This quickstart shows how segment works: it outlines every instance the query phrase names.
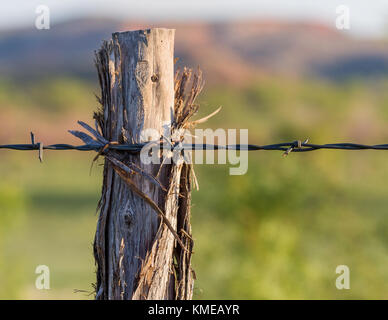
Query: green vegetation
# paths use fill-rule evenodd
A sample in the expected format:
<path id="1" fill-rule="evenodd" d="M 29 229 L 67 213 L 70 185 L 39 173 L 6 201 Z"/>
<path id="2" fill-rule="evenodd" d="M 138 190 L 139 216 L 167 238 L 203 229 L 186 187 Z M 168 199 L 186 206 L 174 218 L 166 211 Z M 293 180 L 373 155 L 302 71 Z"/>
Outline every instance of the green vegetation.
<path id="1" fill-rule="evenodd" d="M 0 298 L 24 298 L 50 299 L 54 298 L 81 299 L 87 298 L 86 293 L 73 293 L 74 289 L 92 291 L 91 284 L 94 280 L 94 265 L 92 253 L 92 244 L 96 221 L 95 209 L 99 197 L 101 169 L 96 167 L 89 177 L 90 154 L 81 154 L 75 153 L 62 155 L 46 152 L 44 164 L 40 164 L 36 158 L 30 159 L 34 155 L 15 154 L 2 160 L 1 181 L 8 188 L 0 188 L 0 201 L 1 223 L 4 217 L 14 225 L 12 229 L 2 228 L 1 239 L 2 245 L 0 271 Z M 42 264 L 49 266 L 50 270 L 50 285 L 51 289 L 47 291 L 35 289 L 35 268 Z M 19 218 L 17 224 L 9 218 L 10 214 Z"/>
<path id="2" fill-rule="evenodd" d="M 333 151 L 328 150 L 302 154 L 292 153 L 285 159 L 277 151 L 262 151 L 250 153 L 248 174 L 241 176 L 230 176 L 228 165 L 197 165 L 196 170 L 200 185 L 200 191 L 193 191 L 192 217 L 195 242 L 194 265 L 197 277 L 195 292 L 197 299 L 275 299 L 388 298 L 388 275 L 386 271 L 388 244 L 388 187 L 387 152 L 369 151 Z M 45 163 L 40 164 L 35 153 L 0 151 L 0 298 L 91 298 L 82 293 L 73 294 L 73 289 L 92 290 L 91 284 L 94 280 L 92 245 L 96 219 L 95 210 L 100 192 L 101 168 L 97 166 L 89 177 L 89 167 L 93 155 L 76 152 L 45 152 Z M 342 84 L 334 84 L 314 81 L 265 79 L 240 89 L 228 87 L 207 88 L 201 98 L 201 115 L 208 114 L 221 104 L 224 109 L 205 126 L 212 128 L 248 128 L 250 143 L 263 144 L 290 141 L 308 138 L 315 143 L 344 142 L 383 143 L 388 141 L 388 82 L 366 83 L 359 80 Z M 0 106 L 8 100 L 7 112 L 29 110 L 48 112 L 58 119 L 65 112 L 84 111 L 84 119 L 89 119 L 94 107 L 93 86 L 69 79 L 59 79 L 65 101 L 61 101 L 55 84 L 45 93 L 28 87 L 23 94 L 5 89 L 6 84 L 0 84 Z M 43 292 L 35 289 L 35 267 L 40 264 L 49 265 L 51 273 L 51 290 Z M 335 286 L 335 268 L 342 264 L 349 265 L 351 290 L 337 290 Z M 47 106 L 38 110 L 39 102 Z M 63 141 L 69 136 L 63 132 Z"/>
<path id="3" fill-rule="evenodd" d="M 46 114 L 50 116 L 73 112 L 80 108 L 87 109 L 93 108 L 96 104 L 96 100 L 92 93 L 98 92 L 97 87 L 78 79 L 57 77 L 59 78 L 49 78 L 38 81 L 34 81 L 23 83 L 17 83 L 0 79 L 0 110 L 6 110 L 12 108 L 17 108 L 26 112 L 29 110 Z"/>

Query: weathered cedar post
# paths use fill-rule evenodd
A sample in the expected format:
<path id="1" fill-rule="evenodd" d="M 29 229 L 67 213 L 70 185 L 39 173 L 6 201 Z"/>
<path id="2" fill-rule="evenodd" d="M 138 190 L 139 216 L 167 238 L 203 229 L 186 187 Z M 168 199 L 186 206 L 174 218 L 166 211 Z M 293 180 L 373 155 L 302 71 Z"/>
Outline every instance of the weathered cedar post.
<path id="1" fill-rule="evenodd" d="M 158 178 L 165 190 L 144 177 L 143 172 L 156 177 L 160 164 L 143 164 L 138 153 L 123 152 L 110 150 L 105 158 L 103 187 L 99 208 L 99 216 L 94 245 L 94 252 L 97 268 L 96 299 L 192 299 L 193 281 L 191 266 L 191 250 L 192 246 L 190 220 L 190 167 L 185 164 L 171 164 L 163 166 Z M 135 31 L 112 34 L 112 40 L 104 42 L 101 49 L 96 53 L 96 62 L 101 88 L 100 102 L 103 108 L 94 115 L 104 137 L 108 142 L 128 143 L 133 144 L 147 141 L 145 137 L 141 136 L 141 131 L 150 127 L 162 134 L 164 125 L 171 125 L 174 106 L 174 30 L 161 28 Z M 162 210 L 188 251 L 183 250 L 172 233 L 152 206 L 139 193 L 147 196 Z M 129 176 L 134 188 L 125 181 L 129 168 L 139 168 L 138 172 Z M 120 165 L 129 166 L 124 170 L 120 169 Z"/>

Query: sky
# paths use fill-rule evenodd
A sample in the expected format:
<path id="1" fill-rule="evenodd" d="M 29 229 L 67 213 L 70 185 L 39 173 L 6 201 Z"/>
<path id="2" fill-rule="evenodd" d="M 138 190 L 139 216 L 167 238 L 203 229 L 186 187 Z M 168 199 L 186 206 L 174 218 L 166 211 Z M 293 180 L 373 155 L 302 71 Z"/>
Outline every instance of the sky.
<path id="1" fill-rule="evenodd" d="M 287 20 L 305 20 L 325 23 L 334 27 L 337 16 L 336 7 L 340 5 L 347 5 L 350 10 L 350 32 L 356 35 L 365 36 L 380 36 L 387 33 L 388 27 L 388 0 L 350 0 L 346 1 L 336 0 L 191 0 L 108 0 L 2 0 L 0 4 L 0 30 L 24 27 L 34 27 L 35 20 L 38 14 L 34 11 L 40 5 L 47 5 L 50 10 L 50 21 L 52 25 L 72 18 L 87 17 L 103 17 L 121 19 L 152 20 L 197 20 L 214 21 L 235 19 L 260 18 L 273 18 Z"/>

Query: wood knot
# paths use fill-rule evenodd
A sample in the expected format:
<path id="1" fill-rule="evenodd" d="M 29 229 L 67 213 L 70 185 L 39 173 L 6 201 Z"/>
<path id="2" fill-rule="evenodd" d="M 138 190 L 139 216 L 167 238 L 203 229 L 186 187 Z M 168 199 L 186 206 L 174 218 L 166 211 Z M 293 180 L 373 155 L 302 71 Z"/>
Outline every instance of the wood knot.
<path id="1" fill-rule="evenodd" d="M 127 226 L 130 226 L 132 221 L 132 218 L 130 214 L 125 214 L 124 217 L 124 221 Z"/>
<path id="2" fill-rule="evenodd" d="M 123 216 L 124 220 L 124 223 L 129 227 L 131 226 L 134 219 L 134 214 L 133 212 L 129 207 L 124 214 Z"/>
<path id="3" fill-rule="evenodd" d="M 151 77 L 151 81 L 153 82 L 157 82 L 159 80 L 159 76 L 157 74 L 153 74 Z"/>

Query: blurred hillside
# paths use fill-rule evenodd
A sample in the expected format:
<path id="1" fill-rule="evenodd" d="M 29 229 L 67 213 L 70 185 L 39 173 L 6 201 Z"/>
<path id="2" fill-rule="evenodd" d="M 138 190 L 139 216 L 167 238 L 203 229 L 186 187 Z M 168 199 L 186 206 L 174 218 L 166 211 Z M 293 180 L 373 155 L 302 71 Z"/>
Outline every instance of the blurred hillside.
<path id="1" fill-rule="evenodd" d="M 380 76 L 388 71 L 388 49 L 385 41 L 350 38 L 346 33 L 323 25 L 308 23 L 289 23 L 278 21 L 251 21 L 213 23 L 192 22 L 184 23 L 180 22 L 160 23 L 156 26 L 176 28 L 176 56 L 181 58 L 180 64 L 192 66 L 201 65 L 208 83 L 240 83 L 259 75 L 273 74 L 292 76 L 306 76 L 339 80 L 356 76 Z M 26 80 L 44 76 L 49 77 L 58 74 L 96 80 L 92 56 L 94 50 L 99 49 L 102 39 L 109 39 L 112 32 L 151 27 L 153 23 L 119 21 L 99 19 L 71 21 L 51 26 L 51 30 L 37 30 L 33 28 L 0 33 L 0 74 L 4 77 L 15 77 Z"/>

